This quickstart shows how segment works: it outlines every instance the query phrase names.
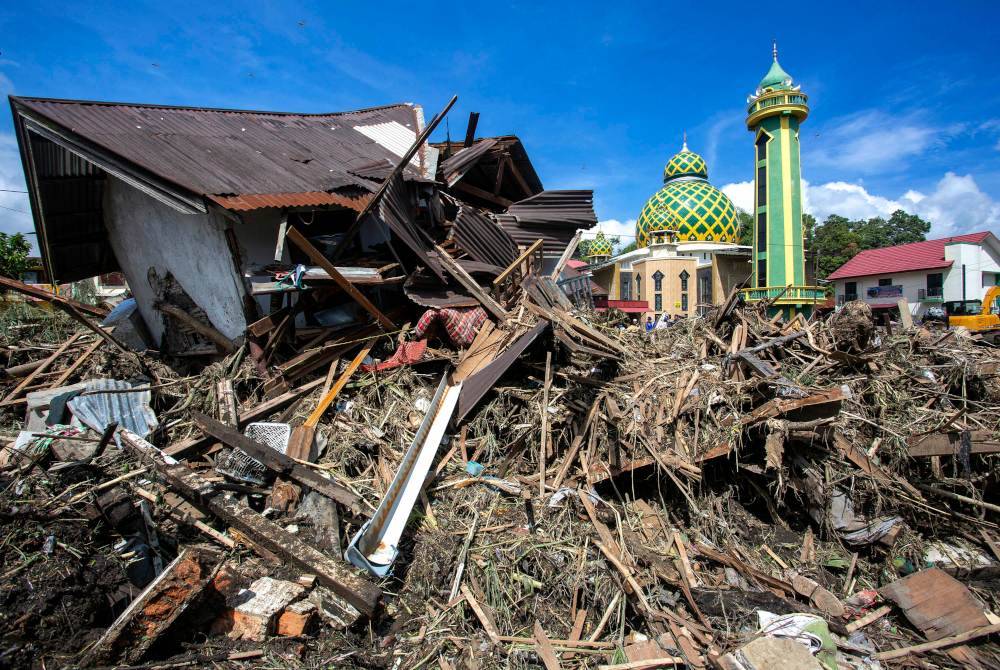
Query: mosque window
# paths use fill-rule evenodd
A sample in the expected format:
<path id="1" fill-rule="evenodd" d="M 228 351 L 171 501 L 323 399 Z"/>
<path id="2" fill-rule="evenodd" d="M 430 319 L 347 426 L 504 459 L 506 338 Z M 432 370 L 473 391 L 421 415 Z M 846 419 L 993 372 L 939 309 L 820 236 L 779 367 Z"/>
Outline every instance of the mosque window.
<path id="1" fill-rule="evenodd" d="M 769 136 L 765 133 L 761 133 L 756 141 L 757 153 L 757 161 L 765 160 L 767 156 L 767 147 Z"/>
<path id="2" fill-rule="evenodd" d="M 681 291 L 688 291 L 688 280 L 690 276 L 686 270 L 684 270 L 680 273 L 679 277 L 681 281 Z"/>
<path id="3" fill-rule="evenodd" d="M 767 251 L 767 216 L 766 212 L 761 212 L 757 214 L 757 252 L 762 253 Z"/>
<path id="4" fill-rule="evenodd" d="M 621 276 L 621 295 L 620 299 L 625 300 L 631 300 L 631 273 L 623 272 Z"/>
<path id="5" fill-rule="evenodd" d="M 637 275 L 635 279 L 636 287 L 637 299 L 642 299 L 641 282 L 641 275 Z"/>
<path id="6" fill-rule="evenodd" d="M 688 309 L 688 293 L 681 293 L 681 310 L 685 313 Z"/>
<path id="7" fill-rule="evenodd" d="M 654 291 L 662 291 L 662 280 L 664 276 L 663 273 L 658 270 L 657 272 L 652 275 L 652 277 L 654 280 Z"/>
<path id="8" fill-rule="evenodd" d="M 654 297 L 654 309 L 658 312 L 662 311 L 662 295 L 658 293 Z"/>
<path id="9" fill-rule="evenodd" d="M 766 199 L 767 195 L 766 185 L 767 173 L 766 166 L 762 165 L 757 168 L 756 187 L 757 185 L 757 207 L 763 207 L 767 205 Z"/>
<path id="10" fill-rule="evenodd" d="M 757 261 L 757 286 L 762 288 L 767 286 L 767 267 L 765 258 Z"/>

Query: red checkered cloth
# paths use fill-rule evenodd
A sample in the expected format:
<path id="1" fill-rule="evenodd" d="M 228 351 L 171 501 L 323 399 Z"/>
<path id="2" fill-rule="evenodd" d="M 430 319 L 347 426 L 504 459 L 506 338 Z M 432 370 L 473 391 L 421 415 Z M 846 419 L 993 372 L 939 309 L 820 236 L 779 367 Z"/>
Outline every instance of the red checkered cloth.
<path id="1" fill-rule="evenodd" d="M 375 365 L 362 365 L 361 368 L 363 372 L 376 371 L 382 371 L 405 365 L 409 365 L 420 361 L 425 353 L 427 346 L 427 339 L 422 339 L 414 342 L 404 342 L 400 344 L 396 352 L 388 359 Z"/>
<path id="2" fill-rule="evenodd" d="M 423 338 L 433 331 L 438 323 L 442 325 L 451 343 L 457 347 L 470 346 L 488 316 L 482 306 L 474 308 L 456 308 L 428 309 L 420 318 L 413 332 L 416 338 Z"/>

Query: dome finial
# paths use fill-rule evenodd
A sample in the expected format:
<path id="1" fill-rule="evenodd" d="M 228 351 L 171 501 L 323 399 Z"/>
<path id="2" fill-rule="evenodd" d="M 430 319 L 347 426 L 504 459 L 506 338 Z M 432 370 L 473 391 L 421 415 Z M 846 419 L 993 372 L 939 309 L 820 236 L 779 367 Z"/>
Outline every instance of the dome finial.
<path id="1" fill-rule="evenodd" d="M 687 134 L 686 136 L 686 131 L 683 132 L 682 151 L 688 151 L 686 140 Z"/>
<path id="2" fill-rule="evenodd" d="M 773 59 L 776 63 L 778 58 L 778 53 L 776 39 L 772 39 L 772 53 Z"/>

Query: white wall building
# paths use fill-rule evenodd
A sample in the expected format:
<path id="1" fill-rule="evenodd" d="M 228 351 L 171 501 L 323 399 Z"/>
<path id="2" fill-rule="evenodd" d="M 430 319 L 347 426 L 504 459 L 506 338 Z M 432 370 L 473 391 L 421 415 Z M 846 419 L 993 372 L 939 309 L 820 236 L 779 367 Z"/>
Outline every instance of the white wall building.
<path id="1" fill-rule="evenodd" d="M 922 317 L 930 307 L 953 301 L 981 300 L 988 288 L 1000 284 L 1000 241 L 991 231 L 862 251 L 826 278 L 834 283 L 837 306 L 853 300 L 863 300 L 876 309 L 895 307 L 900 297 L 906 300 L 912 315 Z"/>

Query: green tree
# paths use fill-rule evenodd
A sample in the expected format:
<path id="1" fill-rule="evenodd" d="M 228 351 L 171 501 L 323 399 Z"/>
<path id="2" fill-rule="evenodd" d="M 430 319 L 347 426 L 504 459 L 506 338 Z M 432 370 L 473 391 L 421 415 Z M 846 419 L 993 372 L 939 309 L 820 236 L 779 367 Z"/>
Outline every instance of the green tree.
<path id="1" fill-rule="evenodd" d="M 812 234 L 812 247 L 818 255 L 817 266 L 817 278 L 823 278 L 848 261 L 861 250 L 861 236 L 855 230 L 860 222 L 853 222 L 841 216 L 831 215 L 822 224 L 815 227 Z"/>
<path id="2" fill-rule="evenodd" d="M 31 245 L 23 234 L 19 233 L 12 234 L 0 233 L 0 275 L 18 280 L 24 272 L 30 268 L 28 257 Z"/>
<path id="3" fill-rule="evenodd" d="M 744 210 L 737 208 L 736 212 L 736 216 L 738 228 L 738 233 L 737 242 L 739 245 L 752 246 L 753 242 L 753 232 L 754 224 L 752 215 Z"/>
<path id="4" fill-rule="evenodd" d="M 622 248 L 617 254 L 623 254 L 637 249 L 637 242 L 638 241 L 634 240 Z"/>

